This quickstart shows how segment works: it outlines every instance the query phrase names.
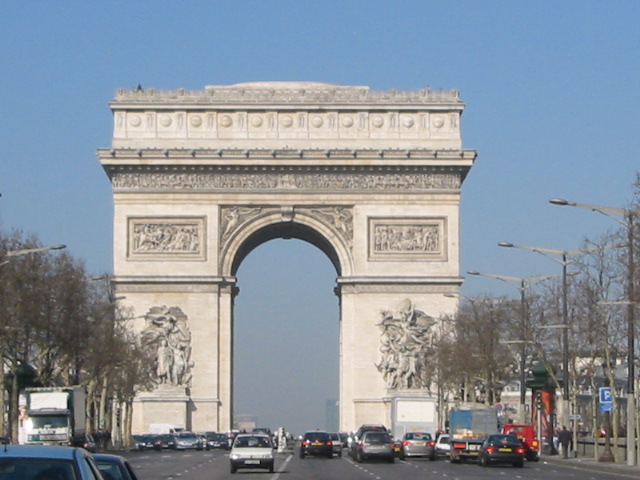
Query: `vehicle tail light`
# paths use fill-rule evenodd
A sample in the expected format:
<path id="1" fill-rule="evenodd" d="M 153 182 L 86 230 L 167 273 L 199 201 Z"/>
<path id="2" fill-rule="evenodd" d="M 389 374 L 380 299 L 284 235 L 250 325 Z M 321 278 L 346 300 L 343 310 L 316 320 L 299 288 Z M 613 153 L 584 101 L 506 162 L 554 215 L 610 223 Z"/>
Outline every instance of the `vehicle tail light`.
<path id="1" fill-rule="evenodd" d="M 525 453 L 525 449 L 522 447 L 520 447 L 516 449 L 517 454 L 518 453 L 522 453 L 523 454 Z"/>
<path id="2" fill-rule="evenodd" d="M 310 441 L 308 440 L 304 440 L 303 442 L 303 446 L 304 445 L 306 446 L 310 444 Z"/>
<path id="3" fill-rule="evenodd" d="M 428 441 L 427 444 L 429 446 L 434 446 L 435 444 L 435 442 L 433 441 Z"/>
<path id="4" fill-rule="evenodd" d="M 410 444 L 410 442 L 408 441 L 403 441 L 402 444 L 404 446 L 406 446 Z"/>
<path id="5" fill-rule="evenodd" d="M 332 446 L 333 444 L 334 443 L 330 440 L 326 442 L 327 447 L 328 446 Z"/>
<path id="6" fill-rule="evenodd" d="M 490 452 L 494 452 L 496 449 L 496 447 L 492 446 L 490 446 L 486 448 L 486 451 L 490 453 Z"/>
<path id="7" fill-rule="evenodd" d="M 533 440 L 531 445 L 532 447 L 533 448 L 537 450 L 539 446 L 539 442 L 537 440 Z"/>

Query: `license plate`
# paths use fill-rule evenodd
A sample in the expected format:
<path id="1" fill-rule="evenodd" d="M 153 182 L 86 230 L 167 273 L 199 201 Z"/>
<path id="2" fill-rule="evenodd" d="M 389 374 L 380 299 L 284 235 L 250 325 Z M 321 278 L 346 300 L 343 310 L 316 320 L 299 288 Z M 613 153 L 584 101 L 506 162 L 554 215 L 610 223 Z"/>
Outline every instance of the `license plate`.
<path id="1" fill-rule="evenodd" d="M 245 462 L 244 463 L 248 465 L 255 465 L 260 463 L 260 461 L 258 460 L 245 460 Z"/>
<path id="2" fill-rule="evenodd" d="M 512 449 L 510 448 L 499 448 L 499 451 L 502 452 L 512 452 Z"/>
<path id="3" fill-rule="evenodd" d="M 313 442 L 312 445 L 315 446 L 320 446 L 324 444 L 321 442 Z"/>
<path id="4" fill-rule="evenodd" d="M 478 445 L 477 445 L 471 444 L 473 445 L 469 445 L 468 449 L 472 451 L 479 450 L 480 446 Z"/>
<path id="5" fill-rule="evenodd" d="M 425 442 L 414 442 L 415 447 L 416 446 L 420 446 L 421 447 L 425 445 Z"/>

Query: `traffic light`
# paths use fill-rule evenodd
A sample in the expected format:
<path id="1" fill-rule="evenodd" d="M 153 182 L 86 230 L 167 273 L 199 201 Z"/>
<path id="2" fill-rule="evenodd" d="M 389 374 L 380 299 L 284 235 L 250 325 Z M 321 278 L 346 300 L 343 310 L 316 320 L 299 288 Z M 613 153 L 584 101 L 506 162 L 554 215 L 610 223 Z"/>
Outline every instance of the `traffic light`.
<path id="1" fill-rule="evenodd" d="M 536 398 L 536 406 L 539 411 L 543 409 L 543 403 L 542 394 L 542 390 L 538 390 L 536 393 L 535 400 Z"/>

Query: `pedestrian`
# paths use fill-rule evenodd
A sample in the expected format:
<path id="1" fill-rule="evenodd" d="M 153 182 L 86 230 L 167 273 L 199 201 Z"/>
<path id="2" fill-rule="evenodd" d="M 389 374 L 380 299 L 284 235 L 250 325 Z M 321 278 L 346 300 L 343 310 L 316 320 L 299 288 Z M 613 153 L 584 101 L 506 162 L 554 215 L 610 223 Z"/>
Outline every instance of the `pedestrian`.
<path id="1" fill-rule="evenodd" d="M 570 445 L 572 441 L 572 436 L 571 434 L 564 425 L 558 436 L 559 442 L 562 446 L 563 458 L 569 458 L 569 451 Z"/>

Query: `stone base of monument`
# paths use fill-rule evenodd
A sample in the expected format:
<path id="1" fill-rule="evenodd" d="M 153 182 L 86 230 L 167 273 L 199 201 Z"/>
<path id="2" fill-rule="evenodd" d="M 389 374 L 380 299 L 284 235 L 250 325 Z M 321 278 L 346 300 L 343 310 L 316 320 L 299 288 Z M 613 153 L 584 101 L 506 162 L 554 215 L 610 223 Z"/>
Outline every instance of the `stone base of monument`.
<path id="1" fill-rule="evenodd" d="M 161 385 L 156 390 L 139 394 L 134 401 L 135 406 L 132 430 L 135 433 L 143 433 L 146 428 L 152 424 L 163 424 L 178 425 L 187 429 L 191 428 L 188 415 L 191 399 L 187 393 L 185 387 Z"/>

